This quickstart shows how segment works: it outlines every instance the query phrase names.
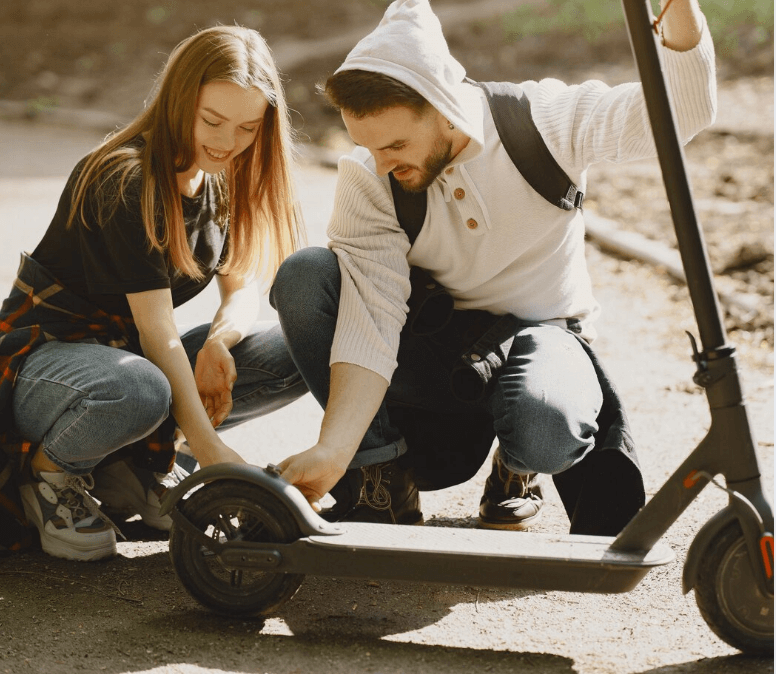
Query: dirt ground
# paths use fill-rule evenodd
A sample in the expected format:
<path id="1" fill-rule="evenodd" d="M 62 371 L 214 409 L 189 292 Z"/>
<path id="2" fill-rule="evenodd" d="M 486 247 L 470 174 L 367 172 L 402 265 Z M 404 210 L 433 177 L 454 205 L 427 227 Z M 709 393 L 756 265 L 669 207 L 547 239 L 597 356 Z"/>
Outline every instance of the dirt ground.
<path id="1" fill-rule="evenodd" d="M 198 607 L 174 577 L 164 537 L 133 521 L 122 527 L 129 540 L 121 543 L 117 560 L 85 566 L 49 558 L 36 551 L 0 559 L 0 672 L 141 672 L 195 674 L 207 672 L 348 673 L 525 672 L 532 674 L 763 674 L 773 671 L 773 660 L 744 658 L 710 634 L 690 595 L 681 595 L 681 563 L 695 532 L 726 500 L 720 492 L 709 487 L 663 538 L 678 561 L 651 572 L 635 590 L 625 595 L 514 591 L 308 577 L 292 601 L 264 623 L 216 617 Z M 321 149 L 346 148 L 338 118 L 312 93 L 313 84 L 337 66 L 346 52 L 321 39 L 369 31 L 386 5 L 379 0 L 214 2 L 137 0 L 116 5 L 89 0 L 29 0 L 0 6 L 0 99 L 24 103 L 31 121 L 14 153 L 29 153 L 33 135 L 45 133 L 46 110 L 55 107 L 91 113 L 101 110 L 126 119 L 138 110 L 153 78 L 171 47 L 197 27 L 236 21 L 260 29 L 278 54 L 299 135 Z M 685 150 L 695 200 L 719 287 L 745 301 L 723 308 L 732 343 L 736 344 L 769 498 L 773 493 L 773 45 L 759 44 L 744 31 L 737 51 L 720 57 L 720 114 L 715 126 L 701 133 Z M 709 416 L 705 398 L 693 383 L 686 329 L 696 333 L 686 288 L 646 264 L 606 255 L 591 241 L 588 252 L 596 294 L 603 307 L 596 347 L 612 373 L 629 410 L 650 496 L 704 435 Z M 496 18 L 499 3 L 435 0 L 433 6 L 453 10 L 444 23 L 452 51 L 475 78 L 517 80 L 554 75 L 570 82 L 595 77 L 613 84 L 636 77 L 624 32 L 593 48 L 578 40 L 526 39 L 514 44 L 505 39 Z M 587 209 L 668 246 L 674 245 L 671 221 L 656 161 L 591 170 Z M 233 435 L 251 461 L 266 464 L 312 441 L 319 412 L 309 398 L 252 425 L 247 435 Z M 423 511 L 430 525 L 473 526 L 485 470 L 465 486 L 423 495 Z M 538 533 L 562 534 L 569 524 L 552 489 Z M 328 201 L 308 205 L 307 224 L 323 230 Z M 332 170 L 308 165 L 305 180 L 333 186 Z M 0 208 L 11 196 L 0 191 Z"/>

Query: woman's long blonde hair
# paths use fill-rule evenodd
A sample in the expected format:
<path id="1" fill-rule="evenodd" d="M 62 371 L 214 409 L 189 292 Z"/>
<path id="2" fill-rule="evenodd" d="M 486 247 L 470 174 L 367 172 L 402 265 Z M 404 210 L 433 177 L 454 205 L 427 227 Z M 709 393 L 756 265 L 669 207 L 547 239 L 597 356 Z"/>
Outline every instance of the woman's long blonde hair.
<path id="1" fill-rule="evenodd" d="M 127 202 L 126 187 L 129 178 L 142 176 L 140 208 L 150 249 L 165 250 L 173 266 L 185 275 L 199 280 L 203 275 L 188 245 L 176 174 L 190 168 L 194 160 L 193 130 L 200 87 L 210 82 L 221 81 L 259 90 L 269 103 L 254 142 L 215 179 L 219 224 L 230 227 L 228 250 L 221 272 L 251 278 L 259 276 L 271 279 L 281 262 L 298 247 L 303 236 L 301 219 L 295 205 L 291 175 L 292 157 L 292 129 L 279 75 L 267 44 L 256 31 L 238 26 L 218 26 L 200 31 L 182 42 L 172 52 L 159 78 L 150 103 L 129 125 L 111 135 L 89 155 L 76 182 L 67 226 L 78 220 L 88 227 L 92 216 L 100 226 L 118 206 L 120 201 Z M 89 199 L 96 199 L 96 208 L 89 208 Z M 142 136 L 146 143 L 132 143 Z"/>

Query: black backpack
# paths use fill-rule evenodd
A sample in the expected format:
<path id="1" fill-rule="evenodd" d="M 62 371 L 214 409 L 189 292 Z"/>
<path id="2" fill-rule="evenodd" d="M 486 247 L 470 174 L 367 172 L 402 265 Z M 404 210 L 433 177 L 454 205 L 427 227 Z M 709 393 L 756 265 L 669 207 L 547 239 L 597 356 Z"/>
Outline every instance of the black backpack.
<path id="1" fill-rule="evenodd" d="M 582 207 L 584 195 L 557 163 L 548 149 L 532 119 L 529 101 L 520 85 L 508 82 L 476 82 L 466 79 L 469 83 L 481 87 L 485 93 L 499 137 L 508 155 L 517 169 L 534 190 L 552 204 L 564 210 L 570 211 Z M 390 182 L 398 221 L 409 237 L 410 243 L 414 243 L 425 219 L 427 204 L 427 192 L 415 193 L 405 192 L 393 176 L 389 174 Z"/>

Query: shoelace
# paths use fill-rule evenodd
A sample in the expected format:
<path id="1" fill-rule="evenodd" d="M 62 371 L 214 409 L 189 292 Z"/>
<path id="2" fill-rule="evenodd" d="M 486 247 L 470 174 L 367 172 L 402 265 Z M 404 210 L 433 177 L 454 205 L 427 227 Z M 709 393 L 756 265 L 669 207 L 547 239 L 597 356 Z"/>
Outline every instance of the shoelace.
<path id="1" fill-rule="evenodd" d="M 87 512 L 95 517 L 107 522 L 122 539 L 126 540 L 124 535 L 111 519 L 101 512 L 97 503 L 86 490 L 94 489 L 94 478 L 90 475 L 80 476 L 66 473 L 64 477 L 64 487 L 58 490 L 54 487 L 64 504 L 73 514 L 73 519 L 84 519 Z"/>
<path id="2" fill-rule="evenodd" d="M 511 472 L 505 467 L 503 463 L 499 462 L 498 467 L 498 471 L 499 477 L 504 484 L 504 489 L 505 495 L 510 495 L 510 487 L 512 484 L 516 484 L 520 487 L 521 494 L 518 498 L 525 498 L 528 491 L 529 476 Z M 502 470 L 502 468 L 507 474 L 505 479 Z"/>
<path id="3" fill-rule="evenodd" d="M 391 507 L 391 496 L 389 491 L 383 484 L 382 471 L 380 467 L 376 465 L 363 466 L 362 471 L 364 475 L 364 482 L 361 488 L 358 505 L 363 503 L 376 510 L 389 510 Z M 371 482 L 372 488 L 370 492 L 368 486 Z M 385 480 L 386 484 L 390 484 L 389 481 Z"/>

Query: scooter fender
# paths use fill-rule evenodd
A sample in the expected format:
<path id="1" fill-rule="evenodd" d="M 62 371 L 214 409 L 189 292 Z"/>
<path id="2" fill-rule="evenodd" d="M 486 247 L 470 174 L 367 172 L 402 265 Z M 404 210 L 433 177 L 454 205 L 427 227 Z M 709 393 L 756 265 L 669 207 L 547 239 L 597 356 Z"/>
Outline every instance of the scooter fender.
<path id="1" fill-rule="evenodd" d="M 695 586 L 701 561 L 707 549 L 716 535 L 732 521 L 737 519 L 736 512 L 731 506 L 727 506 L 718 512 L 708 520 L 696 535 L 692 542 L 688 551 L 683 571 L 682 589 L 685 594 L 692 590 Z"/>
<path id="2" fill-rule="evenodd" d="M 695 587 L 701 562 L 708 548 L 717 534 L 734 520 L 738 520 L 745 535 L 757 536 L 757 529 L 763 530 L 761 524 L 743 514 L 743 521 L 741 511 L 732 504 L 724 508 L 713 516 L 700 530 L 693 541 L 688 551 L 683 572 L 682 590 L 685 594 Z M 770 539 L 770 555 L 766 557 L 766 550 L 757 550 L 757 546 L 748 545 L 752 541 L 746 541 L 754 560 L 763 560 L 763 565 L 755 565 L 754 574 L 763 593 L 773 596 L 773 534 L 761 532 L 759 539 L 759 547 Z"/>
<path id="3" fill-rule="evenodd" d="M 193 490 L 201 485 L 218 480 L 241 480 L 263 488 L 281 501 L 295 519 L 303 536 L 314 535 L 341 534 L 342 530 L 338 525 L 327 522 L 316 513 L 298 489 L 271 470 L 247 464 L 222 463 L 197 470 L 163 495 L 160 501 L 160 515 L 169 515 L 177 503 Z"/>

